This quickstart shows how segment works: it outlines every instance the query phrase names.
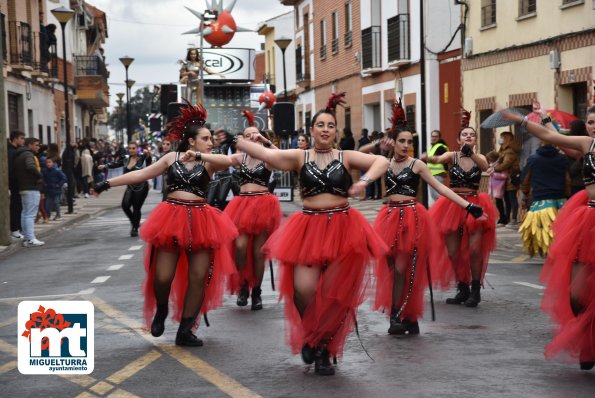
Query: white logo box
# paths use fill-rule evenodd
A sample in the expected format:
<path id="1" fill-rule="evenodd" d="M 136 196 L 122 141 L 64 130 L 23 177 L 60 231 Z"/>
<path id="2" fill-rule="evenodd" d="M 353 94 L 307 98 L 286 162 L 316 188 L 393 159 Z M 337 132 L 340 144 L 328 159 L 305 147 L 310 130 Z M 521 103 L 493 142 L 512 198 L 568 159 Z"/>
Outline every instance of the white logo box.
<path id="1" fill-rule="evenodd" d="M 94 368 L 94 305 L 88 301 L 22 301 L 18 307 L 18 371 L 23 374 L 91 374 Z M 49 339 L 49 347 L 42 348 L 44 339 Z M 32 313 L 34 320 L 32 325 L 26 326 L 32 318 Z M 65 337 L 67 341 L 67 345 L 61 342 Z M 71 323 L 66 327 L 66 322 Z"/>

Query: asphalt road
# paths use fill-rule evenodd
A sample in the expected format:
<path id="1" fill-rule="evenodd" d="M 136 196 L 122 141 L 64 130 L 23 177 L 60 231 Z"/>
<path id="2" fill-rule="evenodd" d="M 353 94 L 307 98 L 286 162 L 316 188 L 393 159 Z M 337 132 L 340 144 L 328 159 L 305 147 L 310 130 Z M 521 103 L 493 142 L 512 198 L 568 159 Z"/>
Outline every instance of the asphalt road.
<path id="1" fill-rule="evenodd" d="M 361 342 L 373 359 L 367 356 L 354 333 L 350 336 L 334 377 L 321 377 L 314 374 L 313 368 L 302 363 L 299 356 L 292 356 L 284 341 L 283 305 L 277 302 L 277 293 L 272 291 L 268 272 L 263 286 L 264 311 L 255 312 L 235 306 L 235 297 L 227 297 L 223 307 L 209 314 L 210 328 L 201 324 L 198 335 L 206 344 L 200 348 L 178 348 L 173 343 L 177 326 L 167 321 L 165 335 L 155 339 L 141 325 L 142 301 L 140 286 L 144 273 L 142 264 L 143 248 L 138 238 L 129 237 L 129 224 L 120 210 L 112 210 L 48 238 L 44 247 L 18 251 L 0 261 L 0 395 L 4 397 L 82 397 L 101 396 L 124 397 L 153 397 L 169 395 L 180 397 L 262 396 L 267 397 L 317 397 L 333 395 L 341 397 L 595 397 L 595 371 L 581 372 L 577 365 L 544 361 L 543 348 L 551 336 L 551 325 L 539 308 L 542 291 L 538 281 L 541 264 L 540 259 L 529 259 L 520 252 L 516 231 L 499 230 L 499 249 L 492 257 L 482 303 L 475 309 L 442 304 L 453 292 L 435 292 L 437 321 L 431 322 L 428 309 L 419 336 L 397 338 L 387 334 L 388 322 L 384 315 L 371 312 L 369 303 L 363 304 L 358 314 Z M 95 371 L 89 376 L 41 376 L 21 375 L 16 367 L 16 345 L 17 304 L 24 299 L 64 300 L 89 300 L 95 304 Z M 158 201 L 159 194 L 151 193 L 144 214 Z M 283 207 L 288 212 L 295 207 Z"/>

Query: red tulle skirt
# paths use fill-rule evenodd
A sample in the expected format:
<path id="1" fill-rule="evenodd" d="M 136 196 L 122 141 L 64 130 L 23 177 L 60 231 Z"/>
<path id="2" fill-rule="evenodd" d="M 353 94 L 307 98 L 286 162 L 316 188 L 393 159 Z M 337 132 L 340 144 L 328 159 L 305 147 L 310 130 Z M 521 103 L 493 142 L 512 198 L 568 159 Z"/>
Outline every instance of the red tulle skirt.
<path id="1" fill-rule="evenodd" d="M 200 312 L 204 313 L 221 305 L 224 291 L 225 280 L 235 272 L 229 249 L 230 243 L 237 235 L 237 229 L 228 217 L 221 211 L 209 205 L 191 206 L 180 204 L 176 204 L 165 201 L 159 204 L 151 213 L 140 229 L 140 236 L 147 244 L 145 259 L 146 278 L 143 284 L 143 291 L 145 299 L 144 310 L 144 315 L 146 323 L 149 329 L 156 309 L 156 301 L 154 291 L 154 285 L 157 250 L 162 249 L 180 252 L 174 279 L 171 288 L 170 299 L 173 303 L 173 313 L 172 318 L 177 321 L 181 319 L 188 282 L 188 262 L 187 253 L 202 250 L 210 250 L 211 256 L 211 265 L 209 271 L 209 276 L 205 278 L 204 297 Z M 181 203 L 191 203 L 191 201 L 177 201 Z"/>
<path id="2" fill-rule="evenodd" d="M 392 202 L 381 209 L 373 225 L 374 229 L 389 247 L 389 254 L 377 262 L 375 266 L 375 295 L 373 309 L 385 311 L 387 317 L 391 312 L 391 307 L 400 312 L 399 318 L 415 321 L 423 315 L 424 305 L 424 291 L 428 284 L 428 271 L 433 275 L 440 275 L 452 267 L 449 260 L 444 241 L 433 224 L 425 207 L 413 200 L 413 205 L 398 207 L 396 205 L 404 202 Z M 395 260 L 397 270 L 404 278 L 404 290 L 400 302 L 392 303 L 395 268 Z"/>
<path id="3" fill-rule="evenodd" d="M 341 355 L 346 337 L 354 327 L 357 308 L 363 301 L 370 274 L 368 266 L 373 260 L 382 258 L 388 250 L 386 245 L 360 213 L 353 209 L 347 209 L 330 214 L 313 214 L 297 213 L 292 215 L 268 240 L 263 248 L 266 254 L 280 262 L 280 299 L 285 299 L 285 308 L 287 332 L 287 340 L 293 353 L 298 353 L 304 344 L 315 346 L 325 343 L 331 355 Z M 294 303 L 294 270 L 299 266 L 319 267 L 322 271 L 312 300 L 301 317 Z"/>
<path id="4" fill-rule="evenodd" d="M 279 202 L 276 196 L 270 193 L 265 193 L 260 195 L 248 196 L 240 195 L 233 198 L 227 206 L 224 211 L 236 226 L 240 234 L 249 234 L 249 240 L 245 263 L 243 268 L 229 279 L 228 290 L 232 293 L 237 293 L 243 283 L 247 282 L 250 288 L 254 287 L 260 282 L 255 279 L 253 252 L 253 244 L 254 236 L 264 233 L 269 235 L 278 228 L 282 218 L 282 214 Z"/>
<path id="5" fill-rule="evenodd" d="M 581 191 L 573 196 L 560 211 L 553 225 L 554 238 L 541 274 L 541 280 L 546 286 L 541 307 L 552 319 L 556 324 L 553 341 L 545 347 L 545 356 L 550 359 L 555 357 L 565 360 L 595 361 L 595 207 L 589 207 L 587 192 Z M 583 311 L 575 317 L 570 304 L 571 285 Z M 576 269 L 574 279 L 572 276 L 574 263 L 583 264 Z"/>
<path id="6" fill-rule="evenodd" d="M 449 270 L 436 276 L 442 286 L 455 281 L 467 283 L 471 283 L 469 236 L 476 233 L 481 233 L 480 251 L 482 261 L 481 284 L 488 267 L 489 254 L 496 248 L 496 223 L 498 212 L 488 195 L 480 192 L 478 195 L 462 196 L 467 201 L 482 207 L 486 218 L 482 220 L 473 218 L 465 209 L 444 197 L 440 198 L 430 209 L 430 216 L 443 238 L 452 233 L 462 233 L 460 245 L 458 252 L 451 260 L 454 268 L 454 274 Z"/>

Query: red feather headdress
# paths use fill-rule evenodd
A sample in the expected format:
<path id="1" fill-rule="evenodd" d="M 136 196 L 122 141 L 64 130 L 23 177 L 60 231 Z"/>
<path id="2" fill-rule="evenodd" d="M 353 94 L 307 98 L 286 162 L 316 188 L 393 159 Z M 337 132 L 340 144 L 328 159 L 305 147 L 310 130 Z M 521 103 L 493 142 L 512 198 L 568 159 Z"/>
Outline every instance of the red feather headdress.
<path id="1" fill-rule="evenodd" d="M 400 98 L 394 100 L 391 106 L 392 112 L 392 117 L 388 119 L 392 124 L 390 132 L 394 132 L 398 129 L 403 129 L 407 128 L 407 124 L 406 115 L 404 110 L 402 106 L 402 102 Z"/>
<path id="2" fill-rule="evenodd" d="M 329 113 L 334 115 L 336 111 L 336 108 L 338 105 L 343 106 L 347 103 L 346 102 L 344 98 L 346 96 L 346 92 L 343 92 L 339 93 L 332 93 L 327 103 L 325 110 L 326 113 Z"/>
<path id="3" fill-rule="evenodd" d="M 254 113 L 248 110 L 242 110 L 242 114 L 246 119 L 247 122 L 250 127 L 254 127 L 255 125 L 255 117 Z"/>
<path id="4" fill-rule="evenodd" d="M 461 126 L 462 128 L 466 128 L 469 127 L 470 122 L 471 112 L 466 110 L 463 108 L 461 108 Z"/>
<path id="5" fill-rule="evenodd" d="M 207 117 L 207 112 L 202 104 L 192 105 L 188 100 L 184 99 L 187 105 L 180 108 L 180 115 L 170 121 L 167 125 L 169 138 L 175 141 L 183 140 L 186 132 L 193 126 L 203 127 L 205 125 Z"/>

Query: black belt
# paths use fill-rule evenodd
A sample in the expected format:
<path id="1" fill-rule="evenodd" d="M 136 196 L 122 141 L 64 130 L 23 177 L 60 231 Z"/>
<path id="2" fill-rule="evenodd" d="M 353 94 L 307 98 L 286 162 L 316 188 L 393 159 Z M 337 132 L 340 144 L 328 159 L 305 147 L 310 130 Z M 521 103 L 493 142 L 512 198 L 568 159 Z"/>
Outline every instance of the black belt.
<path id="1" fill-rule="evenodd" d="M 415 206 L 417 202 L 416 199 L 406 199 L 408 200 L 390 201 L 389 201 L 387 205 L 392 208 L 397 207 L 406 207 Z"/>
<path id="2" fill-rule="evenodd" d="M 303 213 L 308 215 L 325 214 L 332 214 L 342 212 L 347 212 L 350 208 L 349 202 L 345 204 L 338 207 L 328 208 L 318 208 L 320 209 L 306 208 L 304 207 L 302 210 Z"/>
<path id="3" fill-rule="evenodd" d="M 172 198 L 167 198 L 166 201 L 167 202 L 171 204 L 186 206 L 193 207 L 203 207 L 207 205 L 207 202 L 204 200 L 188 200 Z"/>
<path id="4" fill-rule="evenodd" d="M 240 191 L 239 196 L 258 196 L 270 194 L 270 192 L 268 191 L 250 191 L 246 192 L 241 192 Z"/>
<path id="5" fill-rule="evenodd" d="M 587 205 L 589 206 L 587 207 L 594 208 L 595 208 L 595 200 L 588 200 Z"/>

